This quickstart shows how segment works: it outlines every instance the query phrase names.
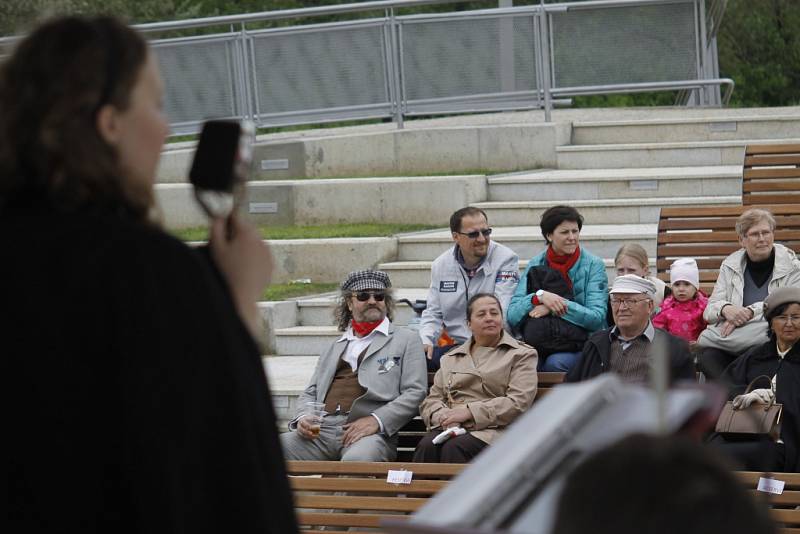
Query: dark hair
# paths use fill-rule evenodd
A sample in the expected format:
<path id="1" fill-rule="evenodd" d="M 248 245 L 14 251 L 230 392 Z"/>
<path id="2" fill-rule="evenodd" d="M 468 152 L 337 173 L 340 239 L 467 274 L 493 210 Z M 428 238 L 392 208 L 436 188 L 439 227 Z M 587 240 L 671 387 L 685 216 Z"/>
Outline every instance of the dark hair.
<path id="1" fill-rule="evenodd" d="M 464 217 L 482 215 L 488 223 L 488 217 L 482 209 L 474 207 L 466 207 L 458 210 L 451 215 L 450 220 L 450 228 L 451 232 L 457 232 L 461 231 L 461 224 Z"/>
<path id="2" fill-rule="evenodd" d="M 473 306 L 476 301 L 482 298 L 488 297 L 494 299 L 500 309 L 501 315 L 502 317 L 502 306 L 500 302 L 498 297 L 493 293 L 478 293 L 469 298 L 466 309 L 466 313 L 467 321 L 471 320 L 471 315 L 473 310 Z"/>
<path id="3" fill-rule="evenodd" d="M 18 44 L 13 54 L 0 69 L 0 212 L 17 203 L 46 204 L 63 211 L 72 211 L 88 206 L 104 206 L 127 212 L 140 220 L 146 217 L 153 202 L 151 190 L 143 191 L 123 179 L 116 150 L 103 139 L 96 127 L 97 112 L 107 103 L 123 111 L 129 106 L 130 96 L 147 58 L 147 45 L 136 32 L 112 17 L 70 17 L 57 18 L 43 24 Z"/>
<path id="4" fill-rule="evenodd" d="M 337 305 L 334 311 L 334 320 L 339 331 L 345 331 L 348 327 L 352 318 L 352 313 L 349 308 L 347 303 L 357 292 L 347 290 L 343 290 L 340 295 L 337 301 Z M 386 310 L 386 315 L 391 322 L 394 318 L 395 303 L 393 297 L 393 293 L 391 289 L 383 290 L 385 296 L 384 303 Z"/>
<path id="5" fill-rule="evenodd" d="M 630 534 L 644 532 L 655 534 L 679 532 L 687 534 L 730 534 L 775 533 L 775 527 L 763 506 L 753 499 L 728 466 L 707 448 L 682 438 L 632 435 L 592 455 L 568 475 L 557 509 L 554 531 L 560 534 Z"/>
<path id="6" fill-rule="evenodd" d="M 783 314 L 792 304 L 800 304 L 800 303 L 796 302 L 787 302 L 778 306 L 773 309 L 768 309 L 764 316 L 767 323 L 767 333 L 770 339 L 774 343 L 777 339 L 777 335 L 772 327 L 772 320 L 779 315 Z"/>
<path id="7" fill-rule="evenodd" d="M 566 221 L 577 223 L 579 230 L 582 229 L 583 219 L 582 215 L 573 207 L 564 205 L 559 205 L 548 208 L 541 216 L 540 227 L 543 236 L 548 244 L 550 243 L 546 235 L 552 234 L 559 225 Z"/>

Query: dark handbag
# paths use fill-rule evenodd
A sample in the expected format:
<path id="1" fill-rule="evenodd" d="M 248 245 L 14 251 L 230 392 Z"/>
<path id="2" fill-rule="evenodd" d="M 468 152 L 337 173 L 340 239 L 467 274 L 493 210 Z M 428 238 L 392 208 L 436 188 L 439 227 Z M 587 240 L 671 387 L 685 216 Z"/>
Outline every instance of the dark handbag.
<path id="1" fill-rule="evenodd" d="M 769 404 L 753 403 L 746 408 L 734 409 L 732 400 L 726 403 L 717 421 L 716 432 L 729 437 L 745 438 L 760 435 L 767 435 L 775 439 L 779 437 L 782 411 L 782 404 L 775 403 L 775 396 Z M 753 380 L 746 389 L 745 394 L 750 393 L 755 383 L 761 378 L 765 378 L 771 382 L 770 376 L 762 375 Z"/>

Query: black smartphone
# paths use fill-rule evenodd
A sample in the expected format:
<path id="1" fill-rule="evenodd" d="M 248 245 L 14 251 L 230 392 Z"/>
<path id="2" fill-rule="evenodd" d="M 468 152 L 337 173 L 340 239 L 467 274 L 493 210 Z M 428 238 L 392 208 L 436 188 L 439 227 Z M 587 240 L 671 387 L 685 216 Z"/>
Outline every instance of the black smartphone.
<path id="1" fill-rule="evenodd" d="M 211 120 L 204 123 L 190 172 L 190 180 L 194 187 L 196 199 L 210 218 L 229 217 L 236 208 L 238 198 L 249 173 L 252 160 L 252 147 L 254 139 L 254 127 L 251 121 Z"/>

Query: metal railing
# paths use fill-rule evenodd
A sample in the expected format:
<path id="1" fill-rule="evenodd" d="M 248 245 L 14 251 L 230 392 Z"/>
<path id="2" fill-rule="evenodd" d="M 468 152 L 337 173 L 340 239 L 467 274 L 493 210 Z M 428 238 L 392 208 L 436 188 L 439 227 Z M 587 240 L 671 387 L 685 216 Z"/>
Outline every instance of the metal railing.
<path id="1" fill-rule="evenodd" d="M 459 0 L 409 0 L 370 2 L 138 25 L 137 30 L 154 34 L 179 30 L 223 28 L 222 33 L 152 40 L 166 85 L 165 108 L 175 134 L 194 133 L 203 119 L 249 117 L 262 127 L 374 118 L 391 118 L 402 128 L 404 116 L 543 108 L 549 122 L 554 99 L 582 95 L 650 91 L 690 90 L 695 103 L 710 103 L 713 92 L 727 86 L 721 103 L 726 104 L 733 89 L 733 80 L 716 77 L 716 65 L 708 66 L 705 0 L 608 0 L 547 4 L 432 14 L 396 15 L 399 8 L 451 3 Z M 259 29 L 265 22 L 349 13 L 378 13 L 372 18 Z M 721 18 L 720 0 L 714 0 L 713 21 Z"/>

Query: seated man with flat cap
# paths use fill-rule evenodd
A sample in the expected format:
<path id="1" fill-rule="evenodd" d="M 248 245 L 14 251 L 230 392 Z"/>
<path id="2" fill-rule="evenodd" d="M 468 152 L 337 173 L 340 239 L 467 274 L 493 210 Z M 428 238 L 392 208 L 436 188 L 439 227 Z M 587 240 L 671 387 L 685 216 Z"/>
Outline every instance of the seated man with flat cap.
<path id="1" fill-rule="evenodd" d="M 418 333 L 391 324 L 394 308 L 389 277 L 384 271 L 364 270 L 350 273 L 342 285 L 339 305 L 334 316 L 343 335 L 320 356 L 310 382 L 297 401 L 297 416 L 288 424 L 292 431 L 280 435 L 286 460 L 394 461 L 397 453 L 397 432 L 418 413 L 418 408 L 427 393 L 426 361 Z M 307 403 L 324 403 L 325 414 L 319 427 L 310 424 L 311 418 L 305 416 Z"/>
<path id="2" fill-rule="evenodd" d="M 624 381 L 634 383 L 648 383 L 654 347 L 662 347 L 669 358 L 670 380 L 695 379 L 693 359 L 686 341 L 654 327 L 650 319 L 654 307 L 655 285 L 650 281 L 637 275 L 625 275 L 616 278 L 610 291 L 610 302 L 615 326 L 595 333 L 585 342 L 580 360 L 566 376 L 566 382 L 574 382 L 588 379 L 605 372 L 615 372 Z"/>

